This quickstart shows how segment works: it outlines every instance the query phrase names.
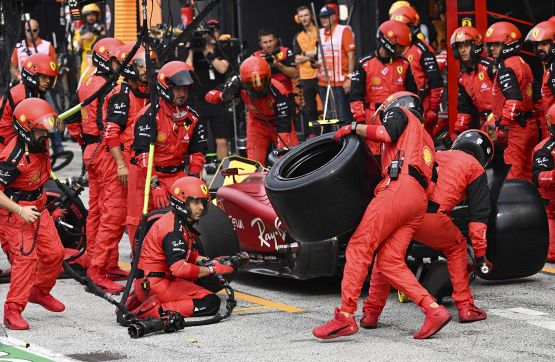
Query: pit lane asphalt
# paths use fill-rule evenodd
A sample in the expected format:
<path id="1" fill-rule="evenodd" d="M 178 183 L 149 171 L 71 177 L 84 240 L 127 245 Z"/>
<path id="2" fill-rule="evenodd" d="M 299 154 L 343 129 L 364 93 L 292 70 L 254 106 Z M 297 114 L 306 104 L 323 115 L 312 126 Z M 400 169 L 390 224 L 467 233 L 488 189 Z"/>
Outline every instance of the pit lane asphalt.
<path id="1" fill-rule="evenodd" d="M 126 330 L 115 322 L 114 308 L 104 300 L 87 293 L 74 280 L 59 280 L 52 293 L 66 304 L 66 311 L 59 314 L 50 313 L 37 305 L 29 304 L 23 315 L 32 327 L 29 331 L 7 331 L 8 336 L 42 347 L 76 360 L 87 361 L 131 360 L 136 361 L 213 360 L 229 359 L 254 360 L 375 360 L 420 360 L 431 361 L 451 359 L 460 360 L 554 360 L 555 354 L 555 265 L 547 264 L 546 271 L 525 279 L 507 282 L 489 282 L 477 279 L 472 285 L 477 305 L 488 312 L 488 320 L 470 324 L 459 324 L 453 302 L 446 301 L 446 308 L 453 313 L 453 321 L 432 339 L 420 341 L 412 339 L 412 335 L 420 326 L 425 316 L 413 303 L 400 304 L 395 293 L 391 294 L 376 330 L 361 330 L 354 336 L 327 341 L 316 340 L 311 333 L 313 327 L 327 321 L 340 301 L 340 281 L 332 278 L 299 281 L 242 273 L 232 284 L 239 296 L 237 311 L 228 320 L 214 325 L 188 328 L 173 334 L 150 335 L 137 340 L 130 339 Z M 76 151 L 76 162 L 57 173 L 60 178 L 78 175 L 81 168 L 77 147 L 72 142 L 65 148 Z M 128 241 L 126 235 L 120 244 L 120 261 L 129 262 Z M 0 300 L 5 301 L 8 285 L 0 284 Z M 0 269 L 6 268 L 7 262 L 3 254 L 0 258 Z M 84 193 L 85 205 L 88 195 Z"/>

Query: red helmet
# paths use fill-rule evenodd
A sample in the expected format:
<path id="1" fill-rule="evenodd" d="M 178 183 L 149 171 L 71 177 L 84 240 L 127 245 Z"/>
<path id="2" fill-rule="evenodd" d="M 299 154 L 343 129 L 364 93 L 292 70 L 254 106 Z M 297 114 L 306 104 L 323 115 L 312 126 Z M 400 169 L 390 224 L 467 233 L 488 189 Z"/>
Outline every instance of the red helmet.
<path id="1" fill-rule="evenodd" d="M 173 93 L 171 90 L 172 87 L 191 86 L 199 83 L 196 74 L 191 66 L 182 61 L 171 61 L 164 65 L 159 71 L 157 79 L 157 87 L 159 95 L 169 102 L 173 101 Z"/>
<path id="2" fill-rule="evenodd" d="M 410 46 L 412 38 L 409 28 L 401 22 L 394 20 L 388 20 L 381 24 L 377 32 L 377 38 L 378 44 L 382 46 L 393 56 L 397 56 L 402 54 L 401 53 L 396 45 L 406 47 Z"/>
<path id="3" fill-rule="evenodd" d="M 520 50 L 522 44 L 521 40 L 522 36 L 520 31 L 513 23 L 501 21 L 493 24 L 487 29 L 485 40 L 487 47 L 488 53 L 491 57 L 491 51 L 489 45 L 493 43 L 499 43 L 503 44 L 500 56 L 502 58 L 517 54 Z"/>
<path id="4" fill-rule="evenodd" d="M 210 203 L 210 195 L 208 187 L 205 182 L 198 178 L 190 176 L 185 176 L 177 180 L 171 185 L 169 198 L 171 206 L 175 214 L 183 218 L 190 218 L 191 214 L 190 201 L 194 199 L 201 200 L 204 207 L 203 215 L 207 214 L 208 207 Z"/>
<path id="5" fill-rule="evenodd" d="M 380 119 L 383 120 L 383 115 L 389 110 L 396 107 L 402 107 L 406 108 L 418 117 L 422 123 L 423 117 L 423 104 L 420 98 L 415 94 L 411 92 L 405 91 L 400 91 L 390 95 L 382 104 L 376 111 L 374 116 L 379 115 Z"/>
<path id="6" fill-rule="evenodd" d="M 416 36 L 420 31 L 419 24 L 420 26 L 420 18 L 418 12 L 413 8 L 409 6 L 402 6 L 393 11 L 390 16 L 390 20 L 396 20 L 404 23 L 410 27 L 412 33 Z"/>
<path id="7" fill-rule="evenodd" d="M 469 26 L 464 26 L 456 29 L 453 33 L 451 37 L 450 42 L 455 59 L 460 59 L 460 54 L 457 48 L 457 43 L 461 43 L 469 41 L 472 47 L 471 54 L 474 58 L 480 56 L 483 50 L 483 37 L 476 28 Z"/>
<path id="8" fill-rule="evenodd" d="M 549 21 L 555 23 L 555 16 L 551 16 L 548 20 Z"/>
<path id="9" fill-rule="evenodd" d="M 128 64 L 123 70 L 124 77 L 130 79 L 135 80 L 139 80 L 139 73 L 135 65 L 146 65 L 145 61 L 146 57 L 144 46 L 140 46 L 136 53 Z M 122 64 L 135 45 L 135 43 L 129 43 L 119 47 L 116 52 L 115 56 L 119 64 Z M 150 51 L 150 58 L 154 65 L 156 65 L 158 60 L 156 53 L 154 51 Z"/>
<path id="10" fill-rule="evenodd" d="M 471 129 L 463 132 L 457 136 L 451 147 L 452 150 L 460 150 L 470 154 L 478 160 L 483 167 L 485 167 L 492 161 L 494 153 L 494 145 L 487 133 L 483 131 L 475 129 Z"/>
<path id="11" fill-rule="evenodd" d="M 269 92 L 271 80 L 271 69 L 269 64 L 262 57 L 252 56 L 243 61 L 240 67 L 240 78 L 241 84 L 252 97 L 260 97 L 265 96 Z"/>
<path id="12" fill-rule="evenodd" d="M 388 15 L 391 17 L 392 14 L 398 9 L 402 7 L 410 7 L 410 2 L 408 1 L 395 1 L 391 6 L 388 12 Z"/>
<path id="13" fill-rule="evenodd" d="M 119 47 L 123 45 L 123 42 L 115 38 L 106 37 L 97 41 L 93 47 L 92 52 L 92 63 L 97 69 L 99 71 L 103 73 L 112 73 L 111 62 L 111 58 L 116 57 L 116 53 Z"/>
<path id="14" fill-rule="evenodd" d="M 39 98 L 27 98 L 20 102 L 15 108 L 13 114 L 14 121 L 13 124 L 14 129 L 20 138 L 26 143 L 36 147 L 40 147 L 45 145 L 44 140 L 36 140 L 32 134 L 32 129 L 40 129 L 45 130 L 50 133 L 54 131 L 57 127 L 57 114 L 48 102 Z"/>
<path id="15" fill-rule="evenodd" d="M 33 54 L 26 59 L 22 67 L 21 72 L 21 78 L 23 83 L 31 87 L 37 88 L 39 84 L 39 74 L 42 75 L 54 78 L 56 78 L 58 74 L 57 64 L 49 55 L 45 54 Z M 53 86 L 55 82 L 51 82 L 51 86 Z"/>
<path id="16" fill-rule="evenodd" d="M 534 26 L 527 35 L 525 40 L 528 41 L 533 42 L 534 52 L 542 61 L 550 61 L 555 53 L 555 22 L 547 21 L 543 21 Z M 547 54 L 542 53 L 538 53 L 537 43 L 543 41 L 552 41 Z"/>

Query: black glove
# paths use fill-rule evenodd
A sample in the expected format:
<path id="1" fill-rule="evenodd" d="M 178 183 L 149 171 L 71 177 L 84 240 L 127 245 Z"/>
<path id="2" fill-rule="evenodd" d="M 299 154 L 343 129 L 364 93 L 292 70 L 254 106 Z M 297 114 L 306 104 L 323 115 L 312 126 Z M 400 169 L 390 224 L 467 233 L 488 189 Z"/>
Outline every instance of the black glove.
<path id="1" fill-rule="evenodd" d="M 484 256 L 480 257 L 476 257 L 475 260 L 475 264 L 474 262 L 475 269 L 479 275 L 486 275 L 490 273 L 493 269 L 493 264 Z"/>
<path id="2" fill-rule="evenodd" d="M 239 91 L 240 87 L 240 80 L 239 76 L 235 75 L 229 80 L 229 81 L 225 83 L 221 96 L 223 101 L 226 102 L 231 101 Z"/>

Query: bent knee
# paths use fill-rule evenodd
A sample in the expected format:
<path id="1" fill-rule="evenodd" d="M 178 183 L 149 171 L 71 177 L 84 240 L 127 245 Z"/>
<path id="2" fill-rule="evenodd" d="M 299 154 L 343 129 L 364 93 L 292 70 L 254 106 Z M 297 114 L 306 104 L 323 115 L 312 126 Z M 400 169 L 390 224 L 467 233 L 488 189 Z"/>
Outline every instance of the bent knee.
<path id="1" fill-rule="evenodd" d="M 200 299 L 194 299 L 193 301 L 194 309 L 193 316 L 204 316 L 215 315 L 219 310 L 221 302 L 220 298 L 215 294 L 209 294 L 204 297 Z"/>

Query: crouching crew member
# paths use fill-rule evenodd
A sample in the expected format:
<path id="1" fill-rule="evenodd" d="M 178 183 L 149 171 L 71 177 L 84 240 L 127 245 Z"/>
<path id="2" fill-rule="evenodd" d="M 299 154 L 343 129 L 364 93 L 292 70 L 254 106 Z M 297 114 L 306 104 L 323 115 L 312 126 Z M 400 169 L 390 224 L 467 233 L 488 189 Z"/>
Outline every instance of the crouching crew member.
<path id="1" fill-rule="evenodd" d="M 346 251 L 346 261 L 342 283 L 342 299 L 340 308 L 336 308 L 334 318 L 325 324 L 315 328 L 312 333 L 318 338 L 327 339 L 351 335 L 357 332 L 358 328 L 354 316 L 362 287 L 375 254 L 378 250 L 371 280 L 373 284 L 377 272 L 385 282 L 404 292 L 412 300 L 423 309 L 426 318 L 420 331 L 414 334 L 414 338 L 420 339 L 427 338 L 436 333 L 451 319 L 451 315 L 443 306 L 439 306 L 434 299 L 419 283 L 405 262 L 406 252 L 414 232 L 422 222 L 427 206 L 428 195 L 434 167 L 434 146 L 431 138 L 422 125 L 422 102 L 415 94 L 408 92 L 397 92 L 387 98 L 378 113 L 383 125 L 362 125 L 355 122 L 338 130 L 335 136 L 337 140 L 344 136 L 355 132 L 359 136 L 377 142 L 383 143 L 381 156 L 383 181 L 375 188 L 375 196 L 368 206 L 362 220 L 349 241 Z M 362 323 L 369 317 L 365 315 Z"/>
<path id="2" fill-rule="evenodd" d="M 199 234 L 193 226 L 207 213 L 210 202 L 210 197 L 207 185 L 201 180 L 194 177 L 187 176 L 179 179 L 172 184 L 168 192 L 171 206 L 171 210 L 154 223 L 144 239 L 138 267 L 138 274 L 135 283 L 135 295 L 142 304 L 132 311 L 139 318 L 152 317 L 156 318 L 160 317 L 160 309 L 178 312 L 186 317 L 213 315 L 219 311 L 220 300 L 217 295 L 197 284 L 197 279 L 213 275 L 229 274 L 233 272 L 233 267 L 221 264 L 214 260 L 214 265 L 209 267 L 200 266 L 196 264 L 206 258 L 200 255 L 197 249 L 197 238 Z"/>
<path id="3" fill-rule="evenodd" d="M 51 216 L 45 208 L 47 198 L 42 186 L 49 180 L 51 168 L 47 135 L 56 129 L 56 113 L 46 101 L 36 98 L 29 98 L 19 103 L 14 110 L 14 128 L 18 137 L 13 138 L 0 154 L 0 229 L 2 229 L 2 247 L 12 265 L 11 282 L 4 306 L 4 324 L 7 328 L 17 330 L 29 329 L 29 324 L 20 316 L 28 302 L 40 304 L 46 309 L 53 312 L 62 312 L 66 307 L 49 293 L 62 269 L 64 250 Z"/>
<path id="4" fill-rule="evenodd" d="M 549 225 L 549 246 L 548 250 L 547 261 L 551 263 L 555 263 L 555 164 L 554 160 L 555 152 L 555 103 L 549 109 L 546 115 L 546 120 L 549 125 L 550 137 L 545 139 L 535 147 L 533 157 L 533 169 L 532 178 L 540 193 L 545 202 Z"/>
<path id="5" fill-rule="evenodd" d="M 198 114 L 187 104 L 189 88 L 199 82 L 192 67 L 181 61 L 173 61 L 164 65 L 159 72 L 157 86 L 160 98 L 155 125 L 157 131 L 153 158 L 154 163 L 149 204 L 149 211 L 169 206 L 168 191 L 173 182 L 184 176 L 185 164 L 188 163 L 188 175 L 199 177 L 204 165 L 207 142 L 204 127 L 198 120 Z M 135 126 L 135 134 L 132 146 L 135 155 L 131 160 L 132 166 L 129 173 L 128 188 L 127 223 L 135 227 L 139 224 L 142 212 L 145 181 L 148 162 L 148 155 L 151 138 L 151 125 L 150 104 L 139 112 Z"/>
<path id="6" fill-rule="evenodd" d="M 422 222 L 413 235 L 413 239 L 421 242 L 444 253 L 447 259 L 447 265 L 453 287 L 453 298 L 461 323 L 481 320 L 487 317 L 484 311 L 475 306 L 469 285 L 469 277 L 467 269 L 467 241 L 450 217 L 450 211 L 463 200 L 467 200 L 469 208 L 469 234 L 474 252 L 476 267 L 486 263 L 492 265 L 484 258 L 487 246 L 486 233 L 490 210 L 489 191 L 484 167 L 493 159 L 493 144 L 485 132 L 477 130 L 469 130 L 458 136 L 452 147 L 452 151 L 436 153 L 437 170 L 438 176 L 436 186 L 429 197 L 428 208 Z M 369 297 L 365 300 L 363 310 L 365 318 L 361 322 L 361 326 L 368 328 L 376 328 L 379 316 L 385 305 L 390 289 L 378 272 L 378 279 L 373 272 Z"/>
<path id="7" fill-rule="evenodd" d="M 247 108 L 247 157 L 264 165 L 269 144 L 273 143 L 277 148 L 298 145 L 298 141 L 292 121 L 292 115 L 288 99 L 289 93 L 283 85 L 271 77 L 271 70 L 269 64 L 261 57 L 251 56 L 240 65 L 240 88 L 235 78 L 225 84 L 223 92 L 218 90 L 212 90 L 206 94 L 205 99 L 207 103 L 218 104 L 233 97 L 234 93 L 239 92 L 241 97 Z"/>

